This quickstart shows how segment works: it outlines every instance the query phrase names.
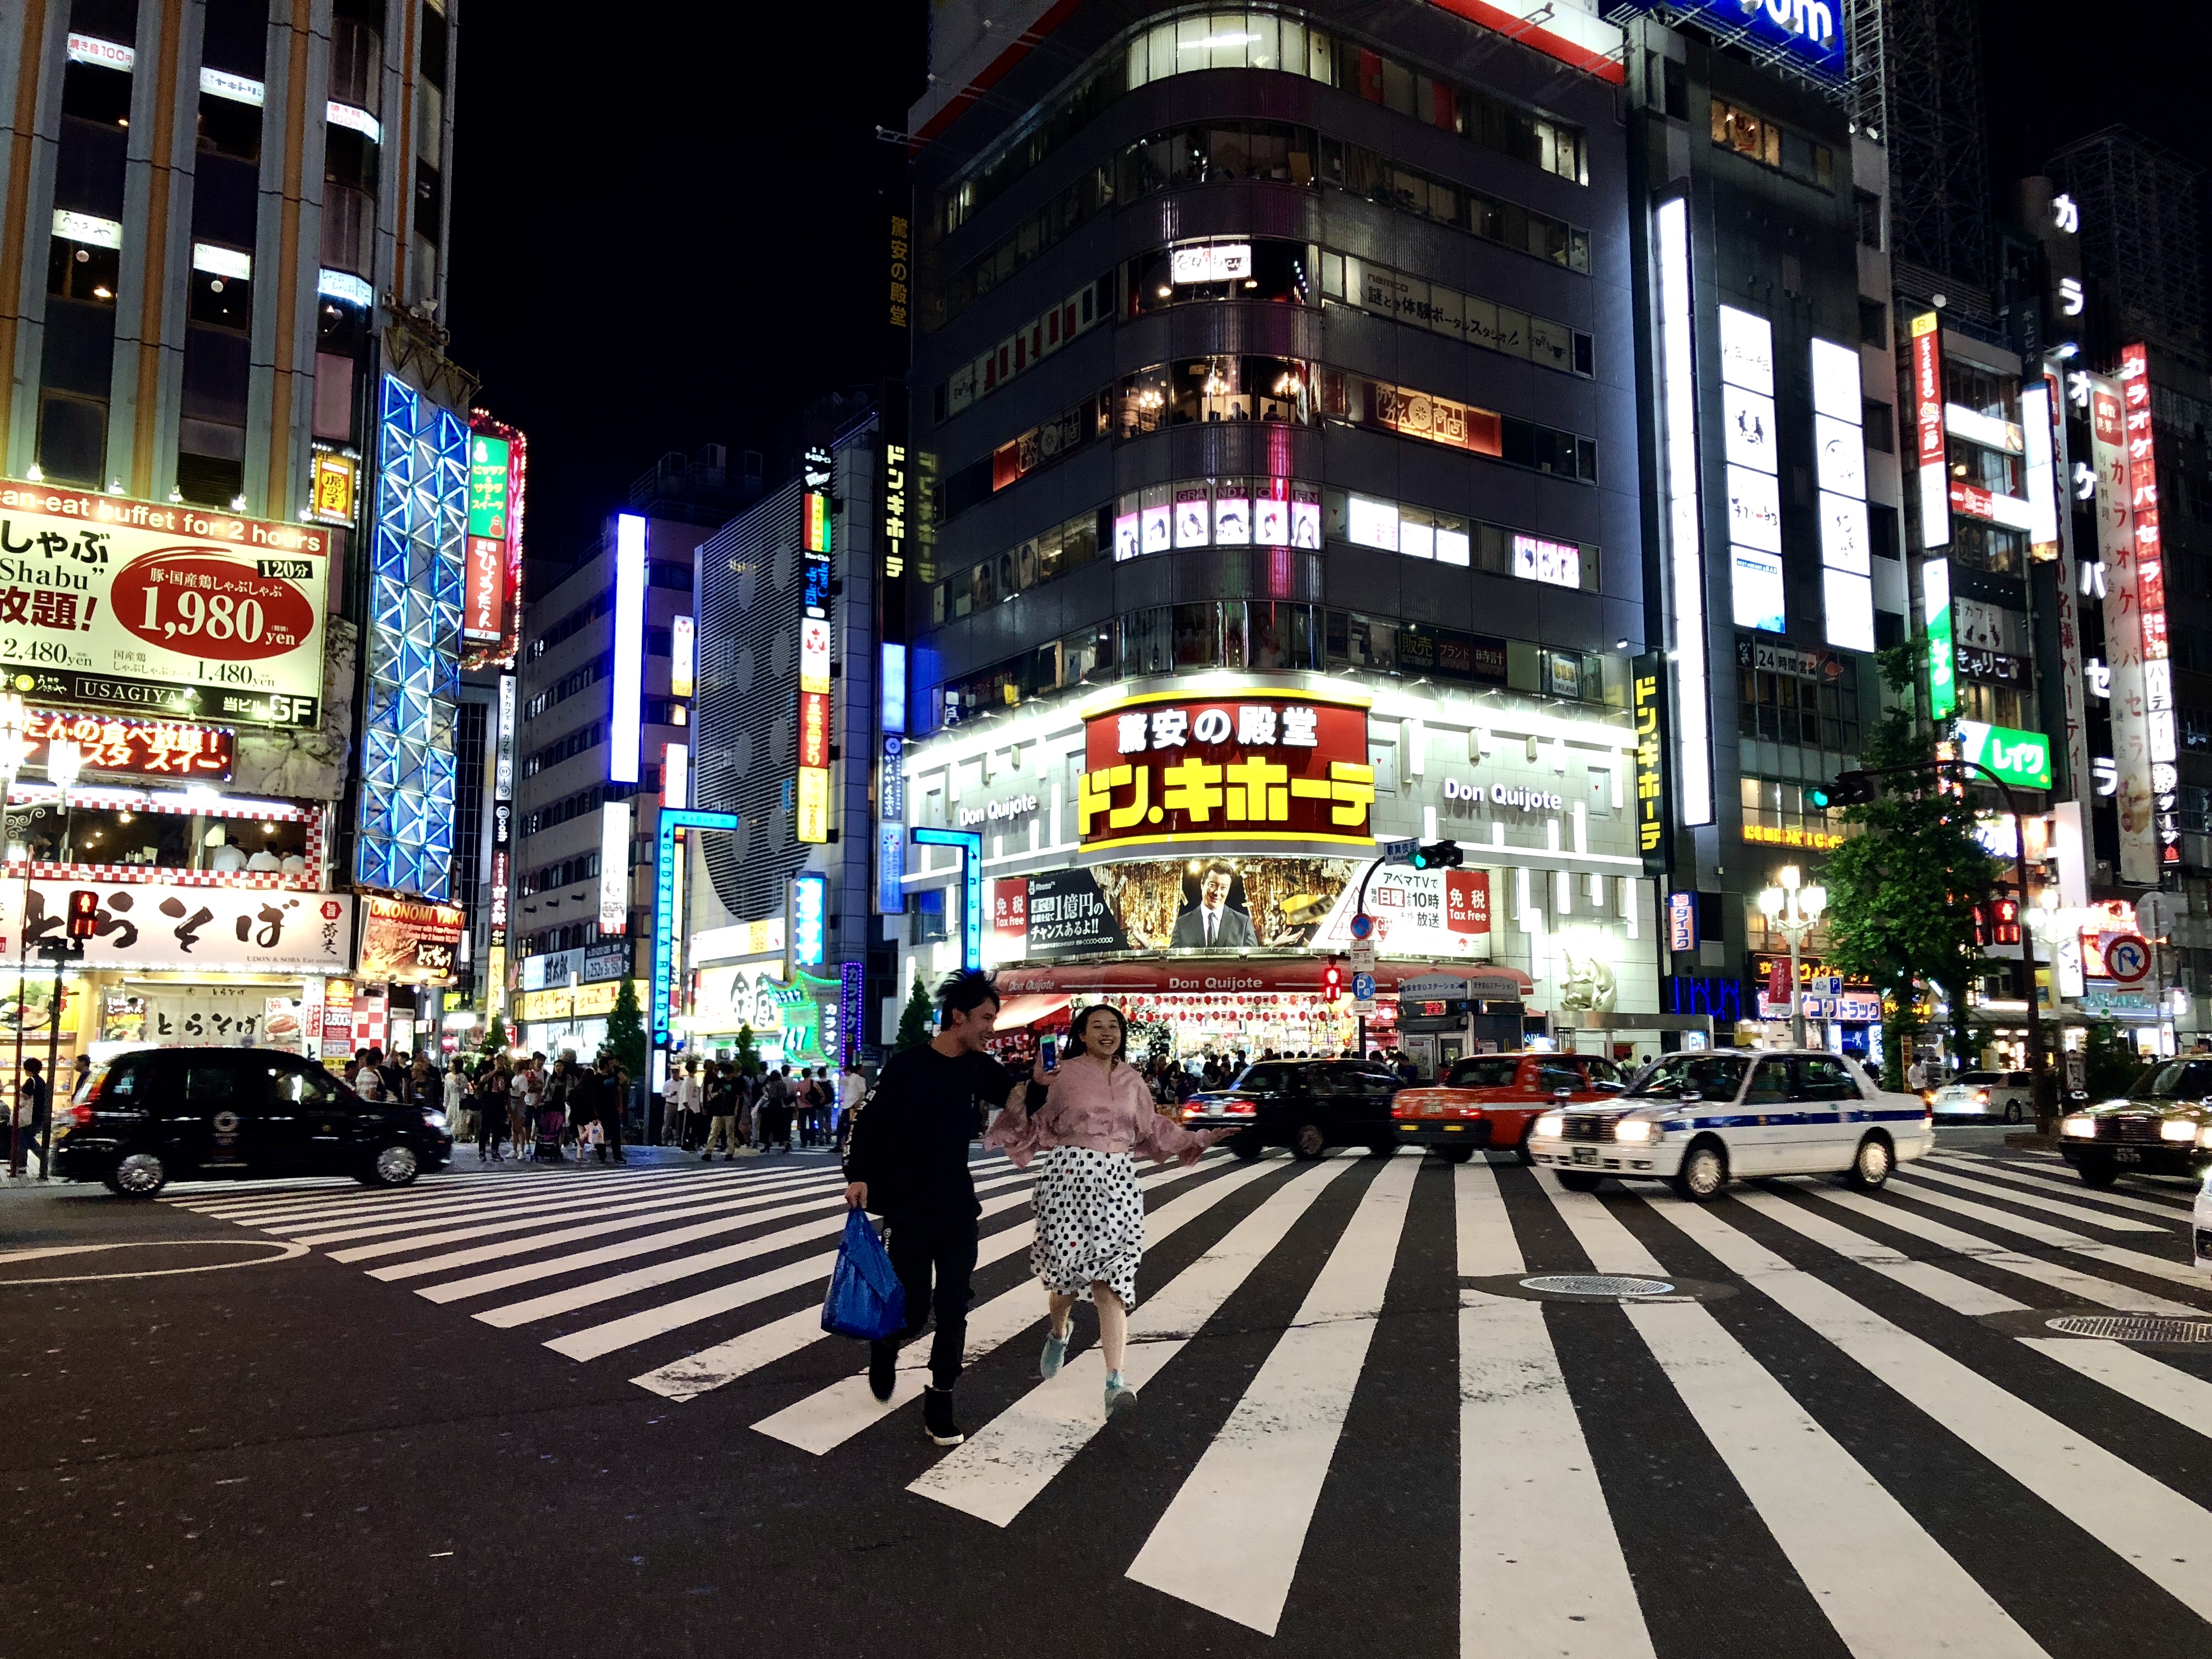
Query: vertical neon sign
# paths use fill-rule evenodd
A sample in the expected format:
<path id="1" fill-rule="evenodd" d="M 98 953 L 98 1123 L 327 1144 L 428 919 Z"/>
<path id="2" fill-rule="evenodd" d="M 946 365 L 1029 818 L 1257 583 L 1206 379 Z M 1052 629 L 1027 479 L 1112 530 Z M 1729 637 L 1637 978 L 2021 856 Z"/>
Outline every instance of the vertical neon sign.
<path id="1" fill-rule="evenodd" d="M 647 525 L 644 517 L 623 514 L 617 520 L 613 662 L 609 730 L 610 745 L 609 781 L 633 784 L 640 781 L 646 597 L 647 586 Z"/>
<path id="2" fill-rule="evenodd" d="M 2125 446 L 2133 519 L 2137 611 L 2142 638 L 2142 679 L 2154 812 L 2160 866 L 2179 866 L 2178 746 L 2164 589 L 2163 559 L 2151 394 L 2146 346 L 2136 343 L 2123 348 L 2120 376 L 2125 421 Z"/>
<path id="3" fill-rule="evenodd" d="M 831 520 L 829 492 L 833 477 L 833 459 L 826 448 L 809 448 L 803 460 L 802 526 L 804 533 L 805 574 L 799 627 L 799 732 L 795 811 L 796 838 L 803 843 L 824 844 L 830 838 L 832 635 L 829 605 L 831 578 Z"/>
<path id="4" fill-rule="evenodd" d="M 1698 469 L 1695 382 L 1686 202 L 1679 197 L 1659 205 L 1655 216 L 1659 270 L 1660 360 L 1668 524 L 1671 626 L 1674 673 L 1678 808 L 1684 824 L 1710 824 L 1714 817 L 1705 637 L 1705 580 Z"/>

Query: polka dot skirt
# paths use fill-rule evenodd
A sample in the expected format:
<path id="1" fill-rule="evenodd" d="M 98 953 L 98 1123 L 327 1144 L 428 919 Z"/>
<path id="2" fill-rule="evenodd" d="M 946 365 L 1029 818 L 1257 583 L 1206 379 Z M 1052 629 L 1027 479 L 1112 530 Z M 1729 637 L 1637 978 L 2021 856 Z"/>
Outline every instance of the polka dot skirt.
<path id="1" fill-rule="evenodd" d="M 1036 1236 L 1030 1254 L 1031 1273 L 1054 1291 L 1090 1300 L 1093 1282 L 1106 1282 L 1128 1308 L 1136 1306 L 1136 1279 L 1144 1243 L 1143 1205 L 1132 1157 L 1063 1146 L 1042 1153 L 1035 1191 Z"/>

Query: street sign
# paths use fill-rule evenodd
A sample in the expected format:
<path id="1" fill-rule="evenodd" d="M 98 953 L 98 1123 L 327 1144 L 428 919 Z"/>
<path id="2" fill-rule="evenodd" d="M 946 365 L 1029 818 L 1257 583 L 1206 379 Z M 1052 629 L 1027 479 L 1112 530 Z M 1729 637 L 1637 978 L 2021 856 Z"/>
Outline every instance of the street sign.
<path id="1" fill-rule="evenodd" d="M 2112 977 L 2121 985 L 2133 985 L 2143 980 L 2150 970 L 2150 950 L 2146 941 L 2136 934 L 2124 934 L 2112 939 L 2106 944 L 2103 953 L 2106 968 Z"/>
<path id="2" fill-rule="evenodd" d="M 2151 891 L 2144 894 L 2134 902 L 2137 932 L 2147 940 L 2156 940 L 2170 937 L 2175 921 L 2180 913 L 2175 895 L 2161 891 Z"/>
<path id="3" fill-rule="evenodd" d="M 1376 965 L 1376 949 L 1370 940 L 1354 943 L 1348 952 L 1349 965 L 1355 976 L 1363 975 L 1371 977 Z"/>
<path id="4" fill-rule="evenodd" d="M 1355 971 L 1352 977 L 1352 989 L 1354 999 L 1361 1002 L 1371 1004 L 1376 995 L 1376 981 L 1371 971 Z"/>
<path id="5" fill-rule="evenodd" d="M 1378 854 L 1382 862 L 1389 864 L 1407 864 L 1412 862 L 1419 847 L 1419 837 L 1402 837 L 1381 840 L 1377 842 Z"/>
<path id="6" fill-rule="evenodd" d="M 1364 1016 L 1374 1014 L 1376 1011 L 1376 1005 L 1372 999 L 1354 1001 L 1353 1009 L 1355 1014 Z"/>
<path id="7" fill-rule="evenodd" d="M 1364 911 L 1355 914 L 1348 924 L 1348 930 L 1354 941 L 1365 941 L 1370 939 L 1374 927 L 1374 918 Z"/>
<path id="8" fill-rule="evenodd" d="M 1827 999 L 1835 999 L 1842 994 L 1843 982 L 1841 975 L 1831 975 L 1821 977 L 1814 982 L 1820 994 Z"/>

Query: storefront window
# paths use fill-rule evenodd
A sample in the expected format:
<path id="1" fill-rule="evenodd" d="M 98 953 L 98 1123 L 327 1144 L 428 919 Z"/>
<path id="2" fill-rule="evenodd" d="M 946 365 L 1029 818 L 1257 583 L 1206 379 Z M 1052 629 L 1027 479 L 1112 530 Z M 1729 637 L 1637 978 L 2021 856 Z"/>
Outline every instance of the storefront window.
<path id="1" fill-rule="evenodd" d="M 1980 489 L 1998 495 L 2016 497 L 2023 495 L 2021 459 L 2002 452 L 1962 441 L 1954 434 L 1948 443 L 1950 476 Z"/>
<path id="2" fill-rule="evenodd" d="M 1127 262 L 1128 310 L 1133 316 L 1190 302 L 1240 300 L 1305 306 L 1315 302 L 1311 280 L 1315 255 L 1313 245 L 1267 239 L 1215 238 L 1158 249 Z"/>
<path id="3" fill-rule="evenodd" d="M 2025 534 L 1958 514 L 1953 514 L 1950 555 L 1954 561 L 1971 568 L 1998 574 L 2018 575 L 2023 568 Z"/>

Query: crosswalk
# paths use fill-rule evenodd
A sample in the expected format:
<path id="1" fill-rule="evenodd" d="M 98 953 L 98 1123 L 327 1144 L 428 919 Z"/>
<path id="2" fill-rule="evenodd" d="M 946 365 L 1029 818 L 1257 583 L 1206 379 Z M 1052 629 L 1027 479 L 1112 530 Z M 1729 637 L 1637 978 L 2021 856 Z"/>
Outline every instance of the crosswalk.
<path id="1" fill-rule="evenodd" d="M 2132 1343 L 2053 1329 L 2063 1314 L 2212 1322 L 2212 1279 L 2190 1265 L 2188 1193 L 2172 1183 L 2093 1192 L 2050 1158 L 1945 1150 L 1869 1195 L 1824 1180 L 1759 1182 L 1700 1207 L 1653 1186 L 1568 1194 L 1546 1173 L 1511 1164 L 1354 1157 L 1238 1164 L 1221 1155 L 1145 1174 L 1148 1248 L 1126 1371 L 1146 1406 L 1109 1426 L 1089 1316 L 1059 1376 L 1036 1376 L 1043 1299 L 1026 1273 L 1031 1178 L 994 1154 L 973 1163 L 984 1215 L 961 1400 L 969 1440 L 939 1454 L 915 1430 L 925 1344 L 908 1352 L 890 1403 L 868 1392 L 860 1346 L 822 1334 L 818 1308 L 844 1218 L 840 1176 L 830 1163 L 455 1172 L 396 1193 L 314 1182 L 174 1191 L 167 1202 L 306 1247 L 449 1316 L 531 1340 L 732 1431 L 753 1430 L 811 1468 L 897 1484 L 974 1545 L 1079 1535 L 1133 1585 L 1266 1638 L 1307 1639 L 1340 1621 L 1381 1561 L 1402 1561 L 1378 1631 L 1432 1604 L 1460 1655 L 1536 1659 L 1808 1651 L 1888 1658 L 2212 1653 L 2212 1346 Z M 1653 1294 L 1561 1298 L 1521 1282 L 1561 1273 L 1650 1281 Z"/>

